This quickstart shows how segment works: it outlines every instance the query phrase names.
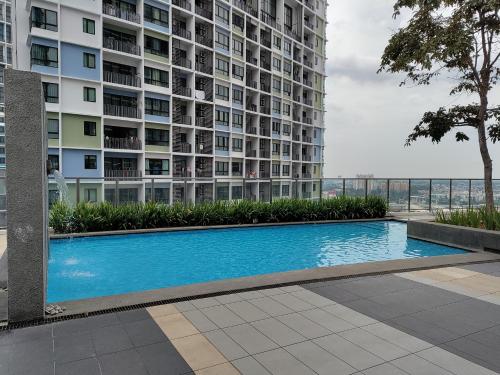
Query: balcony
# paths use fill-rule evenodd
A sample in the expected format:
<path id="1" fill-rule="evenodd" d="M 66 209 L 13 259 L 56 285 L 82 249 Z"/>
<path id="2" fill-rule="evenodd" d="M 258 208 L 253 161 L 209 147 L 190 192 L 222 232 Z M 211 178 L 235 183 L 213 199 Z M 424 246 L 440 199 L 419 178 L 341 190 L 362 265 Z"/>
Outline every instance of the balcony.
<path id="1" fill-rule="evenodd" d="M 140 24 L 141 20 L 141 16 L 136 13 L 128 10 L 124 10 L 111 4 L 104 4 L 103 2 L 103 8 L 102 10 L 103 14 L 122 19 L 128 21 Z"/>
<path id="2" fill-rule="evenodd" d="M 267 129 L 263 127 L 262 126 L 259 130 L 259 134 L 262 136 L 269 137 L 270 135 L 268 129 Z"/>
<path id="3" fill-rule="evenodd" d="M 187 87 L 174 85 L 173 90 L 173 94 L 182 96 L 191 97 L 191 88 L 189 88 Z"/>
<path id="4" fill-rule="evenodd" d="M 302 136 L 302 141 L 308 143 L 312 143 L 312 137 L 305 135 Z"/>
<path id="5" fill-rule="evenodd" d="M 304 59 L 303 62 L 304 65 L 312 69 L 313 67 L 313 63 L 307 59 Z"/>
<path id="6" fill-rule="evenodd" d="M 259 177 L 262 178 L 270 178 L 270 174 L 269 172 L 261 171 L 259 173 Z"/>
<path id="7" fill-rule="evenodd" d="M 137 137 L 118 138 L 105 136 L 104 141 L 104 148 L 118 149 L 137 150 L 142 150 L 142 144 L 141 140 Z"/>
<path id="8" fill-rule="evenodd" d="M 241 0 L 233 0 L 233 4 L 242 10 L 257 18 L 258 17 L 258 13 L 257 10 L 253 9 L 253 7 L 249 6 L 245 1 Z"/>
<path id="9" fill-rule="evenodd" d="M 294 141 L 300 142 L 300 135 L 298 134 L 293 134 L 292 139 Z"/>
<path id="10" fill-rule="evenodd" d="M 196 71 L 211 75 L 213 72 L 213 68 L 211 65 L 203 63 L 197 62 L 195 64 L 195 69 Z"/>
<path id="11" fill-rule="evenodd" d="M 246 106 L 246 109 L 250 111 L 257 112 L 257 105 L 250 103 L 249 102 Z"/>
<path id="12" fill-rule="evenodd" d="M 302 160 L 304 161 L 308 161 L 308 162 L 312 161 L 312 157 L 309 155 L 303 154 L 302 156 Z"/>
<path id="13" fill-rule="evenodd" d="M 191 32 L 185 28 L 180 26 L 174 19 L 172 26 L 172 33 L 177 36 L 190 40 L 191 40 Z"/>
<path id="14" fill-rule="evenodd" d="M 270 115 L 271 111 L 270 112 L 270 107 L 266 106 L 260 106 L 260 111 L 261 113 Z"/>
<path id="15" fill-rule="evenodd" d="M 104 115 L 120 117 L 125 117 L 129 118 L 140 119 L 141 115 L 138 109 L 138 108 L 133 107 L 116 105 L 112 104 L 106 104 L 105 102 L 104 107 Z"/>
<path id="16" fill-rule="evenodd" d="M 305 0 L 304 3 L 307 7 L 314 11 L 315 9 L 314 5 L 311 1 L 307 0 Z"/>
<path id="17" fill-rule="evenodd" d="M 307 40 L 305 42 L 304 40 L 304 45 L 311 49 L 313 49 L 314 45 L 313 47 L 313 43 Z M 311 64 L 311 69 L 312 67 L 312 62 Z"/>
<path id="18" fill-rule="evenodd" d="M 249 157 L 256 158 L 257 156 L 257 150 L 247 150 L 245 154 L 247 156 L 245 157 Z"/>
<path id="19" fill-rule="evenodd" d="M 267 150 L 260 150 L 260 153 L 259 151 L 260 158 L 270 158 L 270 152 Z"/>
<path id="20" fill-rule="evenodd" d="M 302 178 L 310 179 L 312 178 L 312 174 L 308 172 L 303 172 L 302 174 Z"/>
<path id="21" fill-rule="evenodd" d="M 181 8 L 186 9 L 186 10 L 191 11 L 191 4 L 189 1 L 183 0 L 172 0 L 172 4 Z"/>
<path id="22" fill-rule="evenodd" d="M 211 128 L 211 119 L 207 117 L 196 117 L 195 121 L 195 125 L 199 127 Z"/>
<path id="23" fill-rule="evenodd" d="M 196 14 L 208 19 L 212 20 L 213 16 L 212 12 L 208 7 L 207 5 L 201 5 L 195 4 L 195 12 Z"/>
<path id="24" fill-rule="evenodd" d="M 304 77 L 303 82 L 306 86 L 312 87 L 313 83 L 312 85 L 312 81 L 309 80 L 305 78 Z"/>
<path id="25" fill-rule="evenodd" d="M 308 117 L 303 117 L 302 120 L 302 122 L 308 124 L 312 124 L 312 118 Z"/>
<path id="26" fill-rule="evenodd" d="M 172 61 L 174 65 L 182 67 L 189 69 L 191 69 L 192 64 L 191 60 L 188 59 L 184 57 L 177 55 L 174 52 L 174 55 Z"/>
<path id="27" fill-rule="evenodd" d="M 254 89 L 257 89 L 257 82 L 252 80 L 248 78 L 247 78 L 246 82 L 246 86 Z"/>
<path id="28" fill-rule="evenodd" d="M 304 20 L 304 25 L 308 27 L 309 29 L 314 30 L 314 26 L 312 22 L 311 22 L 307 19 Z"/>
<path id="29" fill-rule="evenodd" d="M 141 78 L 137 75 L 133 75 L 125 74 L 109 71 L 103 71 L 103 78 L 105 82 L 109 82 L 111 83 L 129 86 L 137 87 L 141 87 Z"/>
<path id="30" fill-rule="evenodd" d="M 173 119 L 173 123 L 180 124 L 191 125 L 192 121 L 192 117 L 191 116 L 176 114 L 174 112 Z"/>
<path id="31" fill-rule="evenodd" d="M 262 21 L 266 24 L 278 30 L 279 31 L 281 31 L 281 25 L 277 24 L 275 17 L 273 17 L 267 13 L 262 10 L 261 11 L 260 15 L 261 21 Z"/>
<path id="32" fill-rule="evenodd" d="M 140 56 L 141 54 L 141 50 L 139 46 L 135 44 L 128 42 L 115 39 L 111 37 L 103 37 L 103 48 L 109 49 L 117 51 L 135 55 Z"/>
<path id="33" fill-rule="evenodd" d="M 258 64 L 258 59 L 250 55 L 249 56 L 249 51 L 247 50 L 246 62 L 249 63 L 250 63 L 257 66 Z"/>
<path id="34" fill-rule="evenodd" d="M 213 41 L 212 37 L 207 35 L 203 35 L 196 33 L 195 36 L 195 42 L 201 44 L 210 48 L 212 48 Z"/>
<path id="35" fill-rule="evenodd" d="M 104 172 L 104 176 L 107 178 L 138 178 L 142 177 L 142 172 L 138 170 L 131 170 L 133 169 L 127 170 L 123 170 L 105 169 Z"/>
<path id="36" fill-rule="evenodd" d="M 213 175 L 212 169 L 208 168 L 196 168 L 196 177 L 203 178 L 211 178 Z"/>
<path id="37" fill-rule="evenodd" d="M 182 143 L 174 143 L 173 148 L 173 152 L 184 153 L 191 153 L 192 148 L 190 143 L 184 142 L 185 143 L 180 142 Z"/>
<path id="38" fill-rule="evenodd" d="M 303 97 L 303 102 L 305 105 L 312 106 L 312 100 L 304 98 Z"/>
<path id="39" fill-rule="evenodd" d="M 270 85 L 271 84 L 261 81 L 260 85 L 260 89 L 263 91 L 270 93 L 271 90 Z"/>

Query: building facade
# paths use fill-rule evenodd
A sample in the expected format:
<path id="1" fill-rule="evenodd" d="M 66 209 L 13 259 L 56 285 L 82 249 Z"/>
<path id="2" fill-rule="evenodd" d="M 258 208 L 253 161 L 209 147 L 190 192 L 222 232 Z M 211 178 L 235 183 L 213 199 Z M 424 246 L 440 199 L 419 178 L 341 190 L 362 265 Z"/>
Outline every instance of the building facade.
<path id="1" fill-rule="evenodd" d="M 326 4 L 324 0 L 234 0 L 230 3 L 222 0 L 31 0 L 17 2 L 15 23 L 16 51 L 14 62 L 16 68 L 41 73 L 46 101 L 50 161 L 69 181 L 69 196 L 91 201 L 107 200 L 121 202 L 153 199 L 166 202 L 181 201 L 200 202 L 213 199 L 268 199 L 295 195 L 307 198 L 319 198 L 323 163 Z M 56 197 L 56 188 L 50 187 L 52 198 Z M 115 179 L 127 179 L 116 185 Z"/>

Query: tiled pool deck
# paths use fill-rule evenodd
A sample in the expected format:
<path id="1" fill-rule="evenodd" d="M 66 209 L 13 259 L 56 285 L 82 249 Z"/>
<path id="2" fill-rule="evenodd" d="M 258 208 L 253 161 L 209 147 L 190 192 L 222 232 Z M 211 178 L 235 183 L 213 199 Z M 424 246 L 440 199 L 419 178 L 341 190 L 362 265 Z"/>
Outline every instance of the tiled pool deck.
<path id="1" fill-rule="evenodd" d="M 0 332 L 0 374 L 16 375 L 20 374 L 149 375 L 169 374 L 232 375 L 357 374 L 374 375 L 433 374 L 479 375 L 500 373 L 500 262 L 376 276 L 352 278 L 246 292 L 66 321 L 40 326 Z"/>

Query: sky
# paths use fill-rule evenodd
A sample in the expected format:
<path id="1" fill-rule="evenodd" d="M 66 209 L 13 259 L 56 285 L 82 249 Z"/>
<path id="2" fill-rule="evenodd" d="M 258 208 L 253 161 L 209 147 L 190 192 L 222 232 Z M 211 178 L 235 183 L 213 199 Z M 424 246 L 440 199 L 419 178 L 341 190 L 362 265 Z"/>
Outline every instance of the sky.
<path id="1" fill-rule="evenodd" d="M 418 122 L 425 111 L 433 111 L 442 106 L 478 101 L 474 96 L 449 96 L 450 86 L 449 77 L 444 76 L 427 87 L 398 87 L 403 77 L 386 73 L 377 74 L 381 56 L 390 36 L 405 21 L 392 18 L 394 0 L 331 0 L 328 8 L 327 47 L 327 95 L 325 99 L 326 112 L 325 153 L 325 177 L 353 177 L 358 174 L 373 174 L 377 177 L 481 178 L 484 173 L 476 136 L 473 131 L 467 133 L 472 137 L 469 142 L 457 143 L 451 132 L 438 146 L 426 139 L 419 140 L 410 147 L 403 146 L 407 136 Z M 500 142 L 495 145 L 490 144 L 490 150 L 493 161 L 494 177 L 500 178 Z M 498 104 L 500 100 L 500 85 L 498 85 L 490 99 L 490 104 Z"/>

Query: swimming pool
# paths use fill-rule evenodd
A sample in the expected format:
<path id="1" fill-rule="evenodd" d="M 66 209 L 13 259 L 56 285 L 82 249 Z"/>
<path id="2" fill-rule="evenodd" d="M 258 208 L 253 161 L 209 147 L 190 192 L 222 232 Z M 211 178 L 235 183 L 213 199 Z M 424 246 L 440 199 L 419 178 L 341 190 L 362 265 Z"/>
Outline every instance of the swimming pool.
<path id="1" fill-rule="evenodd" d="M 316 225 L 312 224 L 262 227 L 150 233 L 51 240 L 48 273 L 48 302 L 72 300 L 156 289 L 224 279 L 303 269 L 386 260 L 456 254 L 464 253 L 463 250 L 406 238 L 406 224 L 392 221 L 337 223 Z"/>

